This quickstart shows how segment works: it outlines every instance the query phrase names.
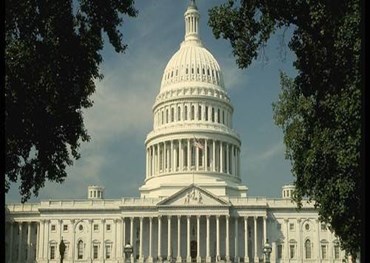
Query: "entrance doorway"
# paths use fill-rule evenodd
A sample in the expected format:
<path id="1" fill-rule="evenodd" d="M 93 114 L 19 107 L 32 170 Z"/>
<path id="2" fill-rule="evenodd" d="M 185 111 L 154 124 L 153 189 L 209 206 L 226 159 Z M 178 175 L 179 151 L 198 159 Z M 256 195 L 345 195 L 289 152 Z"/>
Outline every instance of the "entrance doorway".
<path id="1" fill-rule="evenodd" d="M 190 242 L 190 253 L 192 261 L 192 262 L 196 262 L 197 252 L 197 242 L 194 240 Z"/>

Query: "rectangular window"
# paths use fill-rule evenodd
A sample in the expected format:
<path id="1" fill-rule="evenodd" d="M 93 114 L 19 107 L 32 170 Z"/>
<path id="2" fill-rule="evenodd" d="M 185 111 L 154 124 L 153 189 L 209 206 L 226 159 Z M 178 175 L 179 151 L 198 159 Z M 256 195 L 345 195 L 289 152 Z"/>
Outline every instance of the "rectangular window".
<path id="1" fill-rule="evenodd" d="M 289 230 L 292 230 L 290 231 L 294 230 L 295 226 L 294 223 L 290 223 L 289 226 Z"/>
<path id="2" fill-rule="evenodd" d="M 52 224 L 51 227 L 51 231 L 56 231 L 56 225 Z"/>
<path id="3" fill-rule="evenodd" d="M 295 245 L 290 245 L 290 259 L 296 258 L 295 257 Z"/>
<path id="4" fill-rule="evenodd" d="M 198 120 L 202 120 L 202 108 L 200 104 L 198 107 Z"/>
<path id="5" fill-rule="evenodd" d="M 326 259 L 327 257 L 327 245 L 324 244 L 322 245 L 321 246 L 322 259 Z"/>
<path id="6" fill-rule="evenodd" d="M 51 245 L 50 248 L 50 258 L 51 260 L 55 259 L 55 252 L 56 246 L 55 245 Z"/>
<path id="7" fill-rule="evenodd" d="M 279 223 L 277 223 L 277 229 L 280 230 L 281 230 L 281 224 Z"/>
<path id="8" fill-rule="evenodd" d="M 208 121 L 208 106 L 205 106 L 205 121 Z"/>
<path id="9" fill-rule="evenodd" d="M 321 229 L 322 231 L 326 231 L 327 229 L 327 227 L 325 223 L 321 223 Z"/>
<path id="10" fill-rule="evenodd" d="M 109 224 L 106 225 L 106 230 L 109 231 L 111 230 L 111 225 Z"/>
<path id="11" fill-rule="evenodd" d="M 277 249 L 277 257 L 278 259 L 282 259 L 282 253 L 283 249 L 281 244 L 278 244 Z"/>
<path id="12" fill-rule="evenodd" d="M 339 251 L 339 246 L 337 243 L 334 247 L 334 255 L 335 259 L 339 259 L 340 253 L 339 254 L 340 249 Z"/>
<path id="13" fill-rule="evenodd" d="M 68 225 L 64 224 L 66 225 L 63 225 L 63 231 L 68 231 Z"/>
<path id="14" fill-rule="evenodd" d="M 108 244 L 106 246 L 106 259 L 109 259 L 111 256 L 111 246 L 112 245 Z"/>
<path id="15" fill-rule="evenodd" d="M 98 252 L 99 248 L 98 250 L 98 245 L 93 245 L 93 257 L 94 259 L 98 259 Z"/>
<path id="16" fill-rule="evenodd" d="M 94 224 L 94 231 L 98 231 L 99 229 L 99 225 L 98 224 Z"/>

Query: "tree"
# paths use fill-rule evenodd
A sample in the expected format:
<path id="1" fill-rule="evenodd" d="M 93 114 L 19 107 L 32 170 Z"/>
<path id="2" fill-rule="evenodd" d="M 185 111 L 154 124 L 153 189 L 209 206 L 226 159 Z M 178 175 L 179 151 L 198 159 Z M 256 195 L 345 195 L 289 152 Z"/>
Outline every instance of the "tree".
<path id="1" fill-rule="evenodd" d="M 107 34 L 109 40 L 116 52 L 123 52 L 127 46 L 123 43 L 123 37 L 118 28 L 123 22 L 123 15 L 134 17 L 138 14 L 133 5 L 134 0 L 99 0 L 59 1 L 37 0 L 24 1 L 18 0 L 7 0 L 5 18 L 5 137 L 5 192 L 9 191 L 11 182 L 20 181 L 20 192 L 23 203 L 30 198 L 32 192 L 36 197 L 46 180 L 62 183 L 67 175 L 66 167 L 73 164 L 73 160 L 81 157 L 78 151 L 81 142 L 88 141 L 89 137 L 83 123 L 82 109 L 93 106 L 89 97 L 95 90 L 94 79 L 103 78 L 99 71 L 99 64 L 103 61 L 100 52 L 104 46 L 103 31 Z"/>
<path id="2" fill-rule="evenodd" d="M 231 1 L 211 9 L 209 23 L 216 38 L 229 39 L 239 67 L 246 68 L 258 55 L 259 49 L 263 48 L 270 36 L 279 28 L 291 26 L 294 30 L 288 46 L 297 56 L 294 65 L 298 72 L 296 77 L 292 79 L 282 73 L 281 78 L 282 91 L 278 102 L 273 104 L 275 123 L 283 128 L 286 149 L 286 157 L 291 160 L 295 187 L 294 199 L 301 208 L 303 198 L 308 198 L 318 210 L 320 220 L 327 223 L 339 238 L 341 247 L 355 258 L 360 249 L 361 199 L 360 153 L 361 143 L 361 89 L 360 56 L 361 41 L 360 30 L 360 13 L 359 0 L 339 1 L 298 1 L 294 0 L 272 1 L 257 0 Z"/>

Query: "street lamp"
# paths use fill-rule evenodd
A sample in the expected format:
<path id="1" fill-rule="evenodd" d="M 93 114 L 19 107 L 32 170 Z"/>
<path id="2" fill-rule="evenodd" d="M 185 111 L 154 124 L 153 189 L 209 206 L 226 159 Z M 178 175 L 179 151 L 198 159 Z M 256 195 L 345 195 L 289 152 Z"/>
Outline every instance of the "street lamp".
<path id="1" fill-rule="evenodd" d="M 267 263 L 270 263 L 270 254 L 272 250 L 272 248 L 268 241 L 268 239 L 266 239 L 266 242 L 263 248 L 263 252 L 265 257 L 265 261 L 263 262 Z"/>

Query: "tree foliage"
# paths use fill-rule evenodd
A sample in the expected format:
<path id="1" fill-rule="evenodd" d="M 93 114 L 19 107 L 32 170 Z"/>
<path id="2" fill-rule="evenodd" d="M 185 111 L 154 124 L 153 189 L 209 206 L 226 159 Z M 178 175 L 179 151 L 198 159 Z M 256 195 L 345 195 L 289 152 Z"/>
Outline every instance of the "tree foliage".
<path id="1" fill-rule="evenodd" d="M 99 64 L 103 61 L 100 52 L 104 46 L 103 35 L 104 31 L 116 52 L 123 52 L 127 46 L 123 43 L 123 37 L 118 28 L 123 22 L 123 15 L 133 17 L 138 14 L 133 5 L 134 0 L 68 0 L 62 1 L 40 0 L 6 0 L 5 27 L 5 126 L 6 140 L 5 191 L 8 192 L 11 182 L 20 181 L 20 192 L 23 203 L 30 198 L 32 191 L 36 197 L 46 180 L 62 183 L 66 176 L 66 167 L 73 164 L 73 159 L 79 159 L 79 149 L 81 141 L 88 141 L 89 137 L 83 123 L 82 109 L 93 105 L 89 97 L 95 90 L 94 79 L 103 77 L 99 72 Z"/>
<path id="2" fill-rule="evenodd" d="M 321 221 L 328 223 L 340 240 L 342 248 L 355 258 L 360 249 L 360 225 L 361 195 L 360 180 L 361 110 L 361 96 L 360 49 L 361 45 L 359 0 L 338 1 L 310 0 L 301 1 L 291 0 L 273 1 L 255 0 L 231 1 L 211 9 L 209 23 L 213 30 L 215 37 L 229 39 L 238 64 L 241 68 L 247 67 L 258 55 L 259 50 L 279 27 L 293 26 L 294 31 L 289 43 L 290 49 L 295 52 L 297 58 L 294 65 L 298 73 L 294 80 L 281 73 L 282 91 L 277 102 L 273 106 L 275 123 L 282 127 L 287 150 L 286 155 L 292 162 L 292 172 L 295 177 L 295 200 L 301 207 L 303 197 L 313 201 L 318 211 Z"/>

